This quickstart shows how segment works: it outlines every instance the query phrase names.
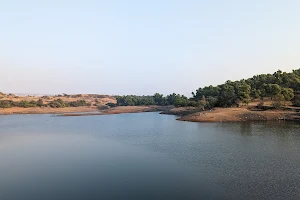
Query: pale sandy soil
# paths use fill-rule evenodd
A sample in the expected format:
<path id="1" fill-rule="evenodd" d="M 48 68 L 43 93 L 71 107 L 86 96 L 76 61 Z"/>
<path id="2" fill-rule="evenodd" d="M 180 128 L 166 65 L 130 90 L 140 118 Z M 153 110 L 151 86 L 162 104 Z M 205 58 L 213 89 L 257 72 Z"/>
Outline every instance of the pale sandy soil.
<path id="1" fill-rule="evenodd" d="M 93 113 L 71 114 L 65 114 L 62 116 L 75 116 L 98 115 L 115 114 L 128 113 L 149 112 L 158 111 L 162 111 L 161 114 L 169 114 L 181 116 L 178 120 L 186 121 L 199 122 L 228 122 L 251 121 L 263 121 L 286 120 L 300 120 L 300 113 L 292 110 L 269 110 L 265 111 L 259 110 L 249 110 L 246 108 L 216 108 L 212 110 L 208 110 L 204 111 L 200 108 L 186 107 L 182 107 L 176 108 L 169 106 L 119 106 L 102 111 L 98 113 Z"/>
<path id="2" fill-rule="evenodd" d="M 80 96 L 71 96 L 67 97 L 61 96 L 55 96 L 39 97 L 33 96 L 19 97 L 11 95 L 2 96 L 1 100 L 11 100 L 15 101 L 26 100 L 28 101 L 33 100 L 37 101 L 40 98 L 44 99 L 44 103 L 60 98 L 66 101 L 85 100 L 93 105 L 90 107 L 78 107 L 56 108 L 45 107 L 23 108 L 19 108 L 19 107 L 0 109 L 0 115 L 15 114 L 62 114 L 62 116 L 74 116 L 97 115 L 131 113 L 145 112 L 162 111 L 161 114 L 169 114 L 182 116 L 178 119 L 183 121 L 204 122 L 226 122 L 249 121 L 283 120 L 300 120 L 300 107 L 297 113 L 295 108 L 290 106 L 290 102 L 287 102 L 287 105 L 284 110 L 268 110 L 264 111 L 260 110 L 250 110 L 244 107 L 240 108 L 217 108 L 210 110 L 203 111 L 202 108 L 186 107 L 174 108 L 174 106 L 119 106 L 98 112 L 97 105 L 104 105 L 107 103 L 116 103 L 116 99 L 114 97 L 108 96 L 88 94 L 84 94 Z M 253 101 L 248 106 L 253 108 L 257 105 L 258 101 Z M 265 102 L 265 105 L 269 105 L 272 102 Z"/>
<path id="3" fill-rule="evenodd" d="M 175 107 L 171 108 L 161 112 L 161 114 L 166 114 L 182 116 L 190 114 L 197 112 L 199 112 L 203 111 L 203 109 L 198 107 Z"/>
<path id="4" fill-rule="evenodd" d="M 18 102 L 22 100 L 31 101 L 33 100 L 36 101 L 40 99 L 42 99 L 44 104 L 46 104 L 54 100 L 61 99 L 64 101 L 68 102 L 80 100 L 84 100 L 87 102 L 92 104 L 93 105 L 104 105 L 108 103 L 115 103 L 117 102 L 115 98 L 112 96 L 105 95 L 89 94 L 81 94 L 81 96 L 72 95 L 66 96 L 49 96 L 51 95 L 45 96 L 20 96 L 10 95 L 0 96 L 0 100 L 9 100 L 13 101 Z"/>
<path id="5" fill-rule="evenodd" d="M 104 114 L 113 114 L 130 113 L 147 112 L 161 111 L 171 108 L 167 106 L 119 106 L 117 107 L 111 108 L 102 112 Z"/>
<path id="6" fill-rule="evenodd" d="M 70 113 L 59 115 L 62 116 L 80 116 L 99 115 L 105 115 L 114 114 L 133 113 L 148 112 L 152 112 L 165 111 L 170 109 L 174 107 L 172 106 L 117 106 L 119 107 L 115 107 L 104 110 L 98 111 L 100 112 L 93 112 L 87 113 L 89 112 L 83 113 Z"/>
<path id="7" fill-rule="evenodd" d="M 89 112 L 93 112 L 98 111 L 97 106 L 104 105 L 108 103 L 116 103 L 116 99 L 112 96 L 105 95 L 89 94 L 83 94 L 79 95 L 57 96 L 26 96 L 4 95 L 0 95 L 0 100 L 10 100 L 16 102 L 23 100 L 30 101 L 34 100 L 35 101 L 42 99 L 44 104 L 46 104 L 52 101 L 57 99 L 61 99 L 66 102 L 81 100 L 85 100 L 87 103 L 91 103 L 91 107 L 74 107 L 60 108 L 40 107 L 22 108 L 18 107 L 8 108 L 0 108 L 0 115 L 17 114 L 57 114 L 70 113 Z"/>
<path id="8" fill-rule="evenodd" d="M 249 121 L 254 121 L 287 120 L 296 120 L 299 118 L 299 114 L 293 111 L 274 110 L 262 111 L 252 111 L 245 108 L 218 108 L 211 110 L 202 112 L 198 112 L 184 116 L 178 119 L 183 121 L 204 122 L 228 122 Z"/>

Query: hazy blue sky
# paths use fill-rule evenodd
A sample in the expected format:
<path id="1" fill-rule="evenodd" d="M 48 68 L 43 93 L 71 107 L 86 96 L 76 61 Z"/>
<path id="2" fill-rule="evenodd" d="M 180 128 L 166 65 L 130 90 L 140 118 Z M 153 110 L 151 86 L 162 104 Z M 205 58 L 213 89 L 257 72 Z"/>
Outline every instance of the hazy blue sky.
<path id="1" fill-rule="evenodd" d="M 237 79 L 246 78 L 259 73 L 272 73 L 278 69 L 289 71 L 300 67 L 300 0 L 293 0 L 202 0 L 153 0 L 149 1 L 133 0 L 84 0 L 80 1 L 72 0 L 7 0 L 0 3 L 0 88 L 3 92 L 23 93 L 94 93 L 117 94 L 152 94 L 156 92 L 167 94 L 172 92 L 181 93 L 188 95 L 200 86 L 219 84 L 229 79 Z"/>

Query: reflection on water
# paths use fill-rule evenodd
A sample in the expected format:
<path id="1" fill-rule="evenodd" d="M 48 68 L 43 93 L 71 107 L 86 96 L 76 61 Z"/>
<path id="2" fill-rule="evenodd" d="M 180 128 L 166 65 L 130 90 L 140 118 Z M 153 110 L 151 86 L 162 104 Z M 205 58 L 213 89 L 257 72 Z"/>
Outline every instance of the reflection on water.
<path id="1" fill-rule="evenodd" d="M 1 174 L 0 185 L 0 199 L 8 200 L 21 199 L 62 199 L 67 200 L 72 199 L 299 199 L 300 191 L 300 125 L 296 123 L 279 122 L 239 123 L 195 123 L 176 121 L 174 116 L 150 113 L 76 117 L 52 117 L 48 115 L 22 115 L 0 116 L 0 170 Z"/>

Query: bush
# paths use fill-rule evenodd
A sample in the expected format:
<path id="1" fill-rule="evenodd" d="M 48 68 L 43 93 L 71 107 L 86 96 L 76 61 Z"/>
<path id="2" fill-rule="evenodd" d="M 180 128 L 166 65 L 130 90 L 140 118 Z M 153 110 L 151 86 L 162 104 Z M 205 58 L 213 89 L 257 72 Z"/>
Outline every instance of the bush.
<path id="1" fill-rule="evenodd" d="M 106 110 L 110 108 L 109 106 L 105 105 L 100 105 L 96 108 L 98 108 L 98 110 Z"/>
<path id="2" fill-rule="evenodd" d="M 44 106 L 43 101 L 41 98 L 37 101 L 36 105 L 37 103 L 37 106 L 41 107 Z"/>
<path id="3" fill-rule="evenodd" d="M 110 103 L 105 104 L 110 107 L 116 107 L 117 105 L 118 104 Z"/>
<path id="4" fill-rule="evenodd" d="M 293 107 L 294 106 L 300 107 L 300 93 L 299 95 L 295 95 L 295 96 L 292 102 L 293 103 Z"/>
<path id="5" fill-rule="evenodd" d="M 273 103 L 272 103 L 275 108 L 279 108 L 284 105 L 283 101 L 284 103 L 284 96 L 281 94 L 277 94 L 274 99 Z"/>
<path id="6" fill-rule="evenodd" d="M 30 107 L 30 103 L 29 102 L 25 100 L 21 100 L 18 105 L 20 107 L 26 108 Z"/>
<path id="7" fill-rule="evenodd" d="M 0 108 L 11 108 L 13 106 L 13 102 L 8 100 L 1 100 L 0 103 Z"/>
<path id="8" fill-rule="evenodd" d="M 87 103 L 85 100 L 79 100 L 71 102 L 69 104 L 70 107 L 76 107 L 87 106 L 91 106 L 91 103 Z"/>

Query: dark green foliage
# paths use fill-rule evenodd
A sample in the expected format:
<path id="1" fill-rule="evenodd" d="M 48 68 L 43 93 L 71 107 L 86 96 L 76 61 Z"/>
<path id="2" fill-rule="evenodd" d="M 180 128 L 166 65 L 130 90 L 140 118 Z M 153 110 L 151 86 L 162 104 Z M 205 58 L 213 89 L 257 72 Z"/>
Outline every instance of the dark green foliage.
<path id="1" fill-rule="evenodd" d="M 85 100 L 76 100 L 78 101 L 74 101 L 67 103 L 68 108 L 69 107 L 77 107 L 86 106 L 90 106 L 91 104 L 86 102 Z"/>
<path id="2" fill-rule="evenodd" d="M 249 101 L 250 103 L 251 86 L 249 85 L 244 81 L 242 81 L 238 86 L 238 91 L 237 89 L 238 95 L 238 97 L 242 102 L 243 103 L 247 105 L 248 105 Z"/>
<path id="3" fill-rule="evenodd" d="M 192 100 L 189 100 L 188 106 L 194 107 L 198 107 L 202 105 L 201 104 L 199 101 Z"/>
<path id="4" fill-rule="evenodd" d="M 175 103 L 174 105 L 178 107 L 182 106 L 185 107 L 183 106 L 188 106 L 190 102 L 187 97 L 186 97 L 183 95 L 179 96 L 181 95 L 176 95 L 175 99 Z"/>
<path id="5" fill-rule="evenodd" d="M 118 104 L 110 103 L 105 104 L 110 107 L 116 107 L 117 105 Z"/>
<path id="6" fill-rule="evenodd" d="M 281 87 L 277 84 L 263 84 L 262 87 L 262 89 L 266 90 L 265 91 L 265 95 L 272 98 L 281 93 Z"/>
<path id="7" fill-rule="evenodd" d="M 197 89 L 196 93 L 192 92 L 194 100 L 201 101 L 204 106 L 208 107 L 208 99 L 210 99 L 212 105 L 209 105 L 210 107 L 217 106 L 221 107 L 238 106 L 242 103 L 243 104 L 248 104 L 251 99 L 259 99 L 263 100 L 265 97 L 269 97 L 272 99 L 274 106 L 280 106 L 293 99 L 294 104 L 298 104 L 297 96 L 294 99 L 295 91 L 300 91 L 300 68 L 290 73 L 283 72 L 279 70 L 272 74 L 261 74 L 245 80 L 235 81 L 236 82 L 228 81 L 222 85 L 214 86 L 210 86 Z M 203 97 L 205 97 L 205 101 L 203 101 Z"/>
<path id="8" fill-rule="evenodd" d="M 210 96 L 209 95 L 206 99 L 206 105 L 205 106 L 210 109 L 216 106 L 217 102 L 218 102 L 218 98 Z"/>
<path id="9" fill-rule="evenodd" d="M 292 101 L 294 106 L 296 106 L 300 107 L 300 94 L 296 94 L 298 95 L 295 95 L 293 100 Z"/>
<path id="10" fill-rule="evenodd" d="M 37 102 L 33 100 L 29 102 L 30 101 L 23 100 L 22 99 L 19 103 L 15 103 L 15 106 L 17 104 L 18 107 L 28 108 L 31 107 L 36 107 L 37 106 Z"/>
<path id="11" fill-rule="evenodd" d="M 85 100 L 80 100 L 69 102 L 65 102 L 61 99 L 57 99 L 55 100 L 54 100 L 48 103 L 48 107 L 49 106 L 53 108 L 57 108 L 72 107 L 91 106 L 91 104 L 86 102 Z"/>
<path id="12" fill-rule="evenodd" d="M 160 105 L 163 106 L 168 104 L 166 98 L 162 96 L 164 95 L 157 93 L 156 92 L 153 96 L 153 99 L 156 105 Z"/>
<path id="13" fill-rule="evenodd" d="M 294 90 L 291 88 L 283 88 L 282 87 L 281 92 L 283 96 L 284 102 L 284 106 L 285 104 L 285 102 L 288 101 L 292 100 L 294 97 Z"/>
<path id="14" fill-rule="evenodd" d="M 218 106 L 223 107 L 227 107 L 238 104 L 237 103 L 237 99 L 238 97 L 236 93 L 235 92 L 235 88 L 232 86 L 228 84 L 225 84 L 221 86 L 221 89 L 219 97 L 217 103 Z"/>
<path id="15" fill-rule="evenodd" d="M 48 103 L 48 107 L 49 106 L 53 108 L 59 108 L 66 107 L 66 105 L 63 101 L 62 99 L 57 99 L 55 100 L 54 100 Z"/>
<path id="16" fill-rule="evenodd" d="M 118 96 L 116 97 L 118 106 L 132 106 L 151 105 L 157 105 L 164 106 L 168 105 L 181 106 L 197 106 L 200 104 L 195 100 L 190 100 L 186 97 L 182 95 L 176 94 L 175 93 L 168 95 L 165 97 L 161 94 L 156 93 L 152 96 L 138 96 L 132 95 Z"/>
<path id="17" fill-rule="evenodd" d="M 10 108 L 14 106 L 14 102 L 13 101 L 5 100 L 1 100 L 0 103 L 0 108 Z"/>
<path id="18" fill-rule="evenodd" d="M 196 95 L 193 91 L 192 94 L 195 99 L 199 99 L 199 100 L 204 96 L 208 97 L 209 96 L 216 97 L 214 96 L 219 96 L 220 90 L 221 90 L 219 86 L 213 87 L 215 86 L 210 85 L 210 86 L 207 87 L 207 86 L 203 88 L 198 88 L 200 89 L 196 90 Z"/>
<path id="19" fill-rule="evenodd" d="M 283 101 L 284 103 L 284 98 L 283 94 L 279 93 L 278 94 L 274 96 L 273 101 L 272 103 L 275 108 L 278 108 L 284 105 Z"/>
<path id="20" fill-rule="evenodd" d="M 106 110 L 110 108 L 109 106 L 105 105 L 100 105 L 96 107 L 99 109 L 97 110 Z"/>

